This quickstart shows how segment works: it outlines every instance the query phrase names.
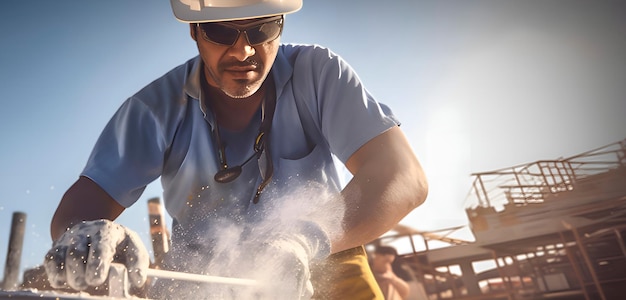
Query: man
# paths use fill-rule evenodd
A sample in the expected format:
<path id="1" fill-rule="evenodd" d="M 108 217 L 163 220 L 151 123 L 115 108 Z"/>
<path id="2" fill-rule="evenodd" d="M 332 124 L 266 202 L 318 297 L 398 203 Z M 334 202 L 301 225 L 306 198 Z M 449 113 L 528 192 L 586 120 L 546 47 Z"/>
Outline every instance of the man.
<path id="1" fill-rule="evenodd" d="M 329 50 L 318 46 L 279 44 L 285 15 L 301 9 L 302 0 L 204 0 L 170 0 L 175 16 L 190 25 L 190 33 L 198 48 L 199 55 L 162 76 L 128 99 L 113 117 L 100 136 L 82 174 L 64 195 L 52 220 L 51 234 L 55 244 L 46 257 L 46 270 L 53 286 L 69 285 L 80 290 L 102 283 L 112 260 L 126 263 L 131 283 L 140 287 L 146 280 L 147 252 L 134 232 L 112 221 L 136 201 L 147 184 L 160 177 L 166 209 L 172 217 L 172 248 L 163 264 L 173 270 L 222 276 L 253 277 L 281 291 L 284 299 L 306 298 L 311 296 L 309 269 L 316 299 L 382 299 L 368 265 L 362 245 L 384 233 L 426 199 L 427 184 L 419 163 L 390 110 L 372 98 L 348 64 Z M 354 176 L 341 190 L 333 155 L 341 161 Z M 165 288 L 176 297 L 185 298 L 184 292 L 196 297 L 202 287 L 177 286 Z"/>
<path id="2" fill-rule="evenodd" d="M 400 300 L 407 299 L 410 291 L 410 285 L 396 274 L 393 269 L 393 264 L 397 256 L 397 252 L 395 248 L 388 246 L 377 246 L 371 261 L 372 269 L 376 280 L 381 289 L 386 300 Z"/>

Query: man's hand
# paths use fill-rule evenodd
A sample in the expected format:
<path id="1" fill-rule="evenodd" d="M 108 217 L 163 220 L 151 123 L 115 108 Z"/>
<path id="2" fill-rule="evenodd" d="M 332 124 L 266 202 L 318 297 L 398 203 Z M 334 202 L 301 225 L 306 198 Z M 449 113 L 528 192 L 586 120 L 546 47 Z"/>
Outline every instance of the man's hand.
<path id="1" fill-rule="evenodd" d="M 124 264 L 127 268 L 130 283 L 134 286 L 140 287 L 146 282 L 146 270 L 149 266 L 149 255 L 145 247 L 136 233 L 120 225 L 107 220 L 97 220 L 95 221 L 85 221 L 74 226 L 68 230 L 56 241 L 46 255 L 44 265 L 50 284 L 56 288 L 62 288 L 67 284 L 72 288 L 80 291 L 92 286 L 98 286 L 104 283 L 108 275 L 111 262 L 118 262 Z"/>
<path id="2" fill-rule="evenodd" d="M 309 267 L 310 259 L 310 254 L 306 246 L 290 237 L 282 237 L 267 242 L 251 256 L 252 276 L 260 281 L 262 288 L 260 292 L 265 297 L 273 299 L 287 300 L 300 299 L 309 299 L 313 294 L 313 289 L 310 279 L 310 271 Z"/>
<path id="3" fill-rule="evenodd" d="M 376 277 L 381 279 L 382 280 L 390 280 L 396 276 L 394 272 L 393 271 L 391 264 L 386 264 L 385 267 L 385 271 L 380 273 L 378 273 L 377 272 Z"/>
<path id="4" fill-rule="evenodd" d="M 267 235 L 263 243 L 247 246 L 254 252 L 249 255 L 252 274 L 247 274 L 260 281 L 264 289 L 260 294 L 273 299 L 309 299 L 313 294 L 313 287 L 310 280 L 310 262 L 326 258 L 330 252 L 330 242 L 326 233 L 318 226 L 311 222 L 299 222 L 290 225 L 288 229 L 282 228 L 283 231 Z"/>

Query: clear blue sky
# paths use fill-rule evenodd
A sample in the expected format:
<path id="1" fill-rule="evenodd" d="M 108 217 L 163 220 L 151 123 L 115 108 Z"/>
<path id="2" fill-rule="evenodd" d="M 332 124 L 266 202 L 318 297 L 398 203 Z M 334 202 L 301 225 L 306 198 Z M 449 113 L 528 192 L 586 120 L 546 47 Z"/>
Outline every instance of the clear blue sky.
<path id="1" fill-rule="evenodd" d="M 314 43 L 329 47 L 342 56 L 354 67 L 371 92 L 394 109 L 415 150 L 428 172 L 431 188 L 429 199 L 401 223 L 418 229 L 429 230 L 465 224 L 464 201 L 470 186 L 470 173 L 492 170 L 537 160 L 569 156 L 626 138 L 626 4 L 590 1 L 365 1 L 306 0 L 301 11 L 287 17 L 283 42 Z M 48 227 L 55 208 L 64 191 L 76 180 L 100 131 L 121 102 L 152 80 L 196 54 L 187 26 L 173 19 L 168 1 L 140 0 L 81 1 L 5 0 L 0 4 L 0 104 L 0 274 L 3 274 L 11 216 L 14 211 L 26 212 L 28 216 L 21 269 L 39 265 L 51 244 Z M 149 187 L 135 206 L 124 213 L 119 221 L 139 232 L 148 244 L 147 199 L 161 196 L 160 185 L 154 184 Z"/>

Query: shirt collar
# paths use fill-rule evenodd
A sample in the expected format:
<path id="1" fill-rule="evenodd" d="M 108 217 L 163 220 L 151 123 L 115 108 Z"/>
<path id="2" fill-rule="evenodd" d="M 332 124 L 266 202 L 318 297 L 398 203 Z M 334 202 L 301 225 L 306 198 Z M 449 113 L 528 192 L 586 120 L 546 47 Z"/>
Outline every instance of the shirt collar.
<path id="1" fill-rule="evenodd" d="M 200 79 L 201 61 L 200 56 L 197 56 L 191 60 L 193 61 L 192 67 L 184 86 L 184 91 L 187 95 L 196 100 L 200 98 Z"/>
<path id="2" fill-rule="evenodd" d="M 283 91 L 288 82 L 291 78 L 293 74 L 293 68 L 288 59 L 284 53 L 285 49 L 284 45 L 280 45 L 279 49 L 271 71 L 270 73 L 273 77 L 275 85 L 276 91 L 276 95 L 277 103 L 281 96 Z"/>

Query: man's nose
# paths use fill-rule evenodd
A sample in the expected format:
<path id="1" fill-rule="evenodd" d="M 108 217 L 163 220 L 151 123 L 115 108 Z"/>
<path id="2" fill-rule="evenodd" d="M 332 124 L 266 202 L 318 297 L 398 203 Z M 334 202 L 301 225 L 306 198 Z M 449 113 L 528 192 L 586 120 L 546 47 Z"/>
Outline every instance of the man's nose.
<path id="1" fill-rule="evenodd" d="M 229 50 L 230 54 L 238 60 L 240 61 L 244 61 L 255 54 L 255 48 L 248 43 L 247 37 L 245 32 L 241 32 L 237 39 L 235 43 Z"/>

